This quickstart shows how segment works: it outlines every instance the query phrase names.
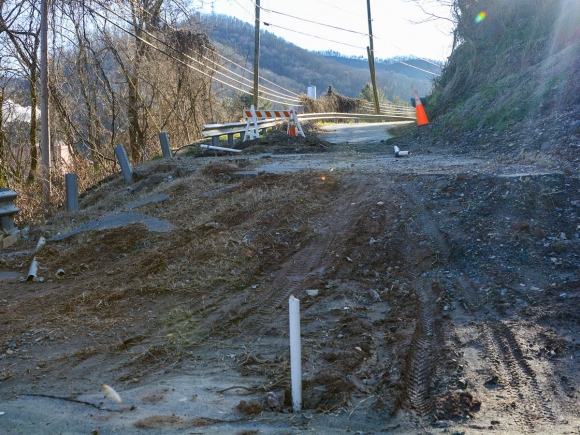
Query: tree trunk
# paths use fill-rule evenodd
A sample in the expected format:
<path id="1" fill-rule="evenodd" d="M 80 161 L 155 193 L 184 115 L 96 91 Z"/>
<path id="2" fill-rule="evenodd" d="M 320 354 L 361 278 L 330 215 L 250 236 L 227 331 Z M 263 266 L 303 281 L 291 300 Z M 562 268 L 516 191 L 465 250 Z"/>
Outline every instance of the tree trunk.
<path id="1" fill-rule="evenodd" d="M 4 102 L 4 89 L 0 87 L 0 188 L 4 187 L 8 187 L 8 183 L 6 175 L 5 164 L 5 135 L 3 125 L 4 127 L 3 111 L 2 107 Z"/>
<path id="2" fill-rule="evenodd" d="M 30 70 L 30 91 L 31 109 L 30 132 L 30 162 L 29 173 L 27 178 L 27 182 L 30 183 L 34 182 L 36 174 L 38 163 L 37 136 L 37 112 L 36 114 L 38 99 L 38 90 L 36 86 L 37 76 L 37 61 L 33 59 Z"/>
<path id="3" fill-rule="evenodd" d="M 141 149 L 144 144 L 144 133 L 140 125 L 139 118 L 139 108 L 141 103 L 139 97 L 138 90 L 139 80 L 137 58 L 134 66 L 137 71 L 133 75 L 133 77 L 129 76 L 129 106 L 128 110 L 129 126 L 130 150 L 131 160 L 135 163 L 139 163 L 141 160 Z"/>

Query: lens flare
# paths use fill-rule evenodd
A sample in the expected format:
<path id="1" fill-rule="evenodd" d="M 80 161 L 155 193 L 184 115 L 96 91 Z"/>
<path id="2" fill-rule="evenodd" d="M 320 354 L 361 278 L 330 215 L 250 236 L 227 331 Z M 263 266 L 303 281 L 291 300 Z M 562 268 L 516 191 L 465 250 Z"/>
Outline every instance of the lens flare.
<path id="1" fill-rule="evenodd" d="M 475 21 L 476 23 L 480 23 L 481 22 L 486 18 L 487 14 L 485 11 L 482 11 L 476 16 Z"/>

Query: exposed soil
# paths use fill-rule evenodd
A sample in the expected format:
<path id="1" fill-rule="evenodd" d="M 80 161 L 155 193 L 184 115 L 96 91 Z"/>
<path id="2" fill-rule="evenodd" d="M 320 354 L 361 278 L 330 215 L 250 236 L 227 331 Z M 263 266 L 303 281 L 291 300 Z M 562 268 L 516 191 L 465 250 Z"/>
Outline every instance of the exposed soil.
<path id="1" fill-rule="evenodd" d="M 503 150 L 466 153 L 453 144 L 428 140 L 424 129 L 412 136 L 364 145 L 334 144 L 318 139 L 256 145 L 262 153 L 287 146 L 292 154 L 317 149 L 304 163 L 318 161 L 316 169 L 271 173 L 262 169 L 278 157 L 244 151 L 240 156 L 195 158 L 180 156 L 138 167 L 133 187 L 127 188 L 120 174 L 83 193 L 80 212 L 62 214 L 30 231 L 30 239 L 0 253 L 0 270 L 25 275 L 35 254 L 43 281 L 4 280 L 0 288 L 0 413 L 1 433 L 184 433 L 291 434 L 307 431 L 323 434 L 512 433 L 579 433 L 580 425 L 578 405 L 580 308 L 580 179 L 560 161 L 543 152 L 507 159 Z M 32 252 L 39 236 L 51 237 L 155 194 L 168 194 L 169 200 L 148 202 L 133 210 L 173 223 L 178 229 L 152 233 L 142 224 L 80 233 Z M 301 300 L 303 379 L 303 412 L 291 412 L 287 301 L 291 294 Z M 103 382 L 115 388 L 124 402 L 116 403 L 101 392 Z M 413 151 L 409 158 L 395 159 L 393 145 Z"/>

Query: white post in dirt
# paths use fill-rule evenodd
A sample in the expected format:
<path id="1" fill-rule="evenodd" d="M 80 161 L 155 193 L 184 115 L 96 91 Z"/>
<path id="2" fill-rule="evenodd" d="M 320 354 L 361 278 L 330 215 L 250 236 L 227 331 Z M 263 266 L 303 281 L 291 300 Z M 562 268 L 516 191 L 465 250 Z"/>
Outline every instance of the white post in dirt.
<path id="1" fill-rule="evenodd" d="M 300 325 L 300 301 L 291 295 L 289 299 L 289 312 L 290 334 L 291 375 L 292 391 L 292 396 L 293 410 L 296 412 L 301 410 L 302 402 L 302 384 L 301 361 L 301 348 Z"/>

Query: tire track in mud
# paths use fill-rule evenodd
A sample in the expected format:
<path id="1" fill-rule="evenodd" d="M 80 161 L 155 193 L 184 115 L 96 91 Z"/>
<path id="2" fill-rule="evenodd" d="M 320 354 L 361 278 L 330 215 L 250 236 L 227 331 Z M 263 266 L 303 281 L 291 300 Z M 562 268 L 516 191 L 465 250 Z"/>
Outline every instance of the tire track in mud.
<path id="1" fill-rule="evenodd" d="M 298 297 L 303 289 L 305 281 L 309 275 L 311 275 L 315 269 L 321 267 L 322 258 L 327 246 L 329 245 L 333 238 L 331 234 L 320 235 L 309 245 L 294 255 L 281 271 L 278 272 L 274 281 L 271 285 L 271 291 L 264 299 L 254 306 L 254 313 L 251 318 L 245 320 L 246 326 L 250 332 L 257 333 L 263 329 L 268 321 L 271 317 L 274 310 L 292 295 Z"/>
<path id="2" fill-rule="evenodd" d="M 418 281 L 414 286 L 419 300 L 419 316 L 417 325 L 413 334 L 409 351 L 407 355 L 405 371 L 406 377 L 406 394 L 410 407 L 416 411 L 421 417 L 430 413 L 433 409 L 429 388 L 431 380 L 436 368 L 435 355 L 436 347 L 439 341 L 440 329 L 436 317 L 434 297 L 431 285 Z"/>
<path id="3" fill-rule="evenodd" d="M 538 424 L 554 422 L 555 415 L 539 384 L 536 374 L 525 358 L 517 339 L 511 327 L 506 323 L 493 324 L 485 322 L 480 324 L 482 342 L 488 353 L 509 397 L 516 405 L 516 421 L 531 430 Z M 433 289 L 420 280 L 414 285 L 417 296 L 418 322 L 412 338 L 406 362 L 406 387 L 405 391 L 407 403 L 422 417 L 433 411 L 433 399 L 430 395 L 429 384 L 437 369 L 436 349 L 437 343 L 443 342 L 442 333 L 444 326 L 436 321 L 438 313 L 434 302 L 435 296 Z M 407 213 L 416 215 L 414 224 L 406 229 L 417 234 L 413 237 L 407 237 L 408 244 L 403 256 L 408 267 L 415 267 L 416 276 L 433 269 L 434 264 L 438 263 L 444 267 L 448 267 L 452 252 L 439 225 L 440 217 L 425 210 L 414 185 L 411 183 L 400 187 L 402 191 L 410 200 L 406 206 Z M 412 256 L 417 247 L 418 237 L 425 237 L 429 239 L 429 253 L 435 255 L 437 260 L 429 265 L 428 257 Z M 462 279 L 456 283 L 464 289 L 470 300 L 478 294 L 469 285 L 469 279 Z M 476 320 L 479 314 L 466 307 L 466 311 Z M 523 399 L 526 403 L 525 408 L 520 405 Z"/>
<path id="4" fill-rule="evenodd" d="M 402 190 L 392 192 L 393 196 L 402 195 L 406 197 L 404 213 L 414 214 L 416 219 L 413 224 L 408 225 L 409 220 L 407 216 L 401 220 L 405 222 L 405 228 L 401 228 L 401 234 L 405 234 L 404 242 L 400 241 L 401 245 L 406 248 L 401 252 L 407 268 L 412 269 L 414 278 L 412 282 L 417 298 L 417 321 L 405 362 L 405 388 L 403 395 L 405 403 L 421 417 L 428 416 L 434 409 L 434 403 L 431 391 L 431 382 L 437 370 L 437 351 L 443 347 L 443 329 L 436 301 L 436 293 L 427 277 L 415 278 L 433 269 L 435 264 L 441 262 L 447 262 L 450 250 L 436 224 L 436 217 L 426 211 L 414 186 L 410 184 L 405 184 L 393 190 Z M 420 241 L 424 238 L 428 239 L 427 250 L 420 248 Z M 414 210 L 421 210 L 415 214 Z"/>
<path id="5" fill-rule="evenodd" d="M 524 425 L 530 429 L 534 428 L 536 424 L 555 421 L 555 416 L 537 381 L 536 374 L 525 359 L 521 348 L 513 331 L 506 322 L 500 323 L 483 323 L 479 325 L 484 346 L 505 392 L 513 402 L 514 418 L 516 422 Z M 519 406 L 525 399 L 525 406 Z"/>
<path id="6" fill-rule="evenodd" d="M 323 221 L 333 225 L 327 225 L 307 246 L 296 253 L 283 264 L 272 284 L 268 286 L 268 291 L 264 294 L 261 300 L 250 308 L 248 316 L 242 322 L 242 329 L 254 335 L 262 333 L 265 327 L 277 316 L 275 309 L 285 303 L 291 295 L 298 297 L 305 289 L 308 278 L 316 276 L 318 270 L 328 265 L 335 258 L 324 258 L 334 240 L 348 236 L 363 213 L 364 208 L 370 205 L 370 198 L 376 193 L 373 188 L 370 192 L 363 178 L 355 187 L 349 186 L 344 189 L 345 193 L 333 201 L 329 208 L 337 208 L 332 212 L 322 217 Z M 352 206 L 352 202 L 356 202 L 356 206 Z"/>

